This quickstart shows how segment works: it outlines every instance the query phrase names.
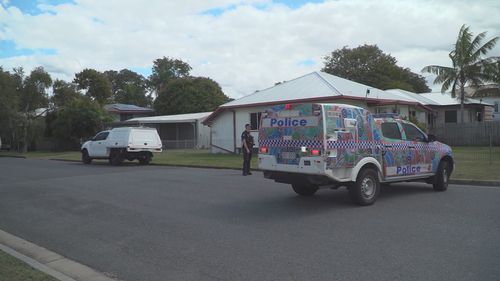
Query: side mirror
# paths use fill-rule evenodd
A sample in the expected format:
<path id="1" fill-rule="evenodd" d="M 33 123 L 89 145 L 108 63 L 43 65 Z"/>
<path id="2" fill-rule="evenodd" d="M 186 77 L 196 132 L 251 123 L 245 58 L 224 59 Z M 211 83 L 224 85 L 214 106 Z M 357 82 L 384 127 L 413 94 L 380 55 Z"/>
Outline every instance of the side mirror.
<path id="1" fill-rule="evenodd" d="M 435 135 L 431 134 L 430 133 L 427 137 L 427 142 L 433 142 L 437 141 L 437 139 Z"/>

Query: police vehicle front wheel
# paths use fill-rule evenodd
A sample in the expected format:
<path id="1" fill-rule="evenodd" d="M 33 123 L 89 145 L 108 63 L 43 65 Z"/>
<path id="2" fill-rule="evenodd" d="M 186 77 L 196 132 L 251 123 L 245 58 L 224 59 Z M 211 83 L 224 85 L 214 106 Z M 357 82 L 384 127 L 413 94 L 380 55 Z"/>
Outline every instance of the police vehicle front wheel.
<path id="1" fill-rule="evenodd" d="M 368 168 L 360 171 L 356 181 L 351 183 L 348 189 L 351 200 L 355 203 L 359 205 L 364 206 L 373 204 L 376 200 L 379 194 L 380 190 L 380 183 L 378 177 L 378 173 L 373 169 Z"/>
<path id="2" fill-rule="evenodd" d="M 310 184 L 306 184 L 302 183 L 300 184 L 292 184 L 292 188 L 298 195 L 305 196 L 311 196 L 315 194 L 318 189 L 318 187 Z"/>
<path id="3" fill-rule="evenodd" d="M 441 161 L 438 167 L 437 172 L 434 178 L 433 187 L 434 191 L 446 191 L 448 186 L 449 176 L 450 176 L 449 171 L 449 167 L 448 162 L 444 161 Z"/>

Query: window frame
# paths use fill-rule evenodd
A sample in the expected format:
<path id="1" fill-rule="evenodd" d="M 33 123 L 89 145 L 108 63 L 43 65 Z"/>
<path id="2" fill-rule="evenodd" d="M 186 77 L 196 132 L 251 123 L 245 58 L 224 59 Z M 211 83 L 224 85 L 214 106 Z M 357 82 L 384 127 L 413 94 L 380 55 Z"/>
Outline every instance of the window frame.
<path id="1" fill-rule="evenodd" d="M 410 141 L 414 141 L 425 142 L 426 138 L 427 140 L 427 135 L 423 132 L 416 126 L 414 124 L 408 123 L 401 123 L 401 127 L 402 127 L 405 133 L 405 139 L 403 140 Z M 413 139 L 409 139 L 407 133 L 406 126 L 408 126 L 414 128 L 422 137 L 422 139 L 417 139 L 419 138 Z"/>
<path id="2" fill-rule="evenodd" d="M 444 123 L 458 123 L 458 111 L 456 110 L 445 110 L 444 115 Z M 450 122 L 449 119 L 447 122 L 447 114 L 452 113 L 450 112 L 455 112 L 454 119 L 455 120 Z"/>
<path id="3" fill-rule="evenodd" d="M 381 127 L 381 133 L 382 135 L 385 139 L 396 140 L 400 141 L 403 140 L 402 132 L 401 128 L 398 123 L 398 122 L 393 121 L 390 121 L 386 122 L 382 122 Z M 389 137 L 384 134 L 384 128 L 383 128 L 385 124 L 395 124 L 398 130 L 399 134 L 399 138 L 395 138 Z"/>
<path id="4" fill-rule="evenodd" d="M 263 112 L 251 112 L 250 114 L 249 112 L 250 122 L 249 122 L 251 129 L 251 131 L 258 131 L 260 128 L 261 123 L 262 115 Z M 256 120 L 254 121 L 256 122 L 255 125 L 256 125 L 254 128 L 252 120 L 253 119 L 252 116 L 255 116 Z"/>
<path id="5" fill-rule="evenodd" d="M 96 135 L 93 139 L 93 141 L 99 141 L 106 140 L 109 135 L 109 131 L 103 131 L 105 132 L 100 132 L 97 134 Z M 98 138 L 101 135 L 104 135 L 103 139 L 102 137 Z"/>

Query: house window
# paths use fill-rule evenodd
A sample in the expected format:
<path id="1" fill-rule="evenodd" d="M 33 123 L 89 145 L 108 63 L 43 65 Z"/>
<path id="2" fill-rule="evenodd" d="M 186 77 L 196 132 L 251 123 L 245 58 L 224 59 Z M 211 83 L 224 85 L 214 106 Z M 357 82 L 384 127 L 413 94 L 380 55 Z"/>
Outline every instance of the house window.
<path id="1" fill-rule="evenodd" d="M 261 114 L 263 113 L 259 112 L 257 113 L 250 113 L 250 120 L 251 130 L 258 130 L 260 126 Z"/>
<path id="2" fill-rule="evenodd" d="M 445 111 L 445 123 L 457 123 L 457 111 L 455 110 L 448 110 L 450 111 Z"/>

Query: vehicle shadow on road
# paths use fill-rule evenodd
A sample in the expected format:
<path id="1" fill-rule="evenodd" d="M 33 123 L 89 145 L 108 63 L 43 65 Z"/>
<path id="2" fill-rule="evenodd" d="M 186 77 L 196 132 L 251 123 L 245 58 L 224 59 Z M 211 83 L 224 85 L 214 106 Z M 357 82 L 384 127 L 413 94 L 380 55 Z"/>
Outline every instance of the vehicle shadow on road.
<path id="1" fill-rule="evenodd" d="M 377 201 L 392 200 L 396 200 L 400 197 L 406 197 L 422 195 L 431 193 L 435 193 L 431 185 L 423 183 L 396 183 L 389 185 L 382 185 L 380 193 Z"/>
<path id="2" fill-rule="evenodd" d="M 368 211 L 370 208 L 380 206 L 382 202 L 386 202 L 390 200 L 397 200 L 401 197 L 419 196 L 434 193 L 431 186 L 424 184 L 393 184 L 395 185 L 381 187 L 381 192 L 374 206 L 361 207 L 351 202 L 348 192 L 344 187 L 337 190 L 319 190 L 314 196 L 308 197 L 302 197 L 291 193 L 283 196 L 283 193 L 270 195 L 270 196 L 258 198 L 254 197 L 243 200 L 239 199 L 228 202 L 211 204 L 210 207 L 194 210 L 198 215 L 231 222 L 260 222 L 264 221 L 294 219 L 301 217 L 313 216 L 317 214 L 329 212 L 334 213 L 349 211 Z"/>
<path id="3" fill-rule="evenodd" d="M 309 197 L 302 197 L 291 193 L 283 196 L 274 194 L 266 197 L 256 198 L 255 197 L 243 200 L 235 200 L 228 202 L 211 204 L 208 208 L 203 208 L 195 210 L 198 215 L 231 222 L 232 221 L 239 223 L 244 222 L 248 223 L 274 220 L 295 219 L 299 217 L 303 217 L 312 216 L 319 213 L 330 212 L 358 207 L 350 202 L 348 194 L 345 189 L 340 189 L 335 191 L 320 190 L 316 195 Z"/>

